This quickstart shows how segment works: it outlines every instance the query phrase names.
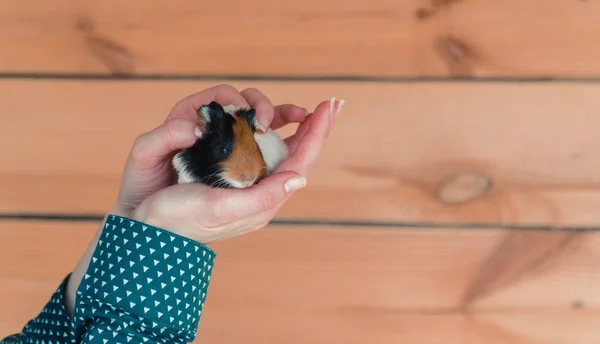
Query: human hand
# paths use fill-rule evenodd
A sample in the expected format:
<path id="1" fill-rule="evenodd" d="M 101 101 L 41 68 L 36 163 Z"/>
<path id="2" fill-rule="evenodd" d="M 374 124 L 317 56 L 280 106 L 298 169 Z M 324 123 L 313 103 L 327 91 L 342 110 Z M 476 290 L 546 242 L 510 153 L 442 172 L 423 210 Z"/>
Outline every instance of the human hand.
<path id="1" fill-rule="evenodd" d="M 329 134 L 336 116 L 341 109 L 342 101 L 330 112 L 331 101 L 319 104 L 313 113 L 307 116 L 304 109 L 288 104 L 273 107 L 267 98 L 256 89 L 248 89 L 238 93 L 232 86 L 220 85 L 194 94 L 177 103 L 164 123 L 157 128 L 137 138 L 126 162 L 117 200 L 111 211 L 112 214 L 127 217 L 177 233 L 202 243 L 223 239 L 264 227 L 293 193 L 306 184 L 305 177 L 317 158 Z M 256 109 L 258 121 L 266 127 L 277 129 L 288 123 L 296 122 L 300 124 L 295 134 L 285 140 L 291 154 L 271 175 L 252 187 L 245 189 L 212 189 L 200 184 L 171 185 L 175 179 L 170 160 L 176 151 L 192 146 L 196 140 L 196 108 L 213 100 L 223 104 L 233 104 L 237 106 L 250 106 Z M 75 268 L 68 283 L 65 303 L 68 314 L 72 315 L 75 299 L 75 293 L 82 279 L 99 239 L 102 227 L 94 237 Z"/>
<path id="2" fill-rule="evenodd" d="M 306 110 L 291 104 L 273 106 L 267 97 L 257 90 L 250 88 L 239 92 L 230 85 L 219 85 L 191 95 L 183 99 L 176 104 L 163 124 L 153 130 L 138 137 L 134 143 L 125 165 L 121 181 L 118 197 L 110 213 L 122 216 L 129 217 L 132 211 L 137 208 L 144 199 L 158 191 L 171 185 L 174 179 L 174 174 L 171 164 L 171 159 L 175 151 L 192 146 L 198 138 L 195 133 L 197 116 L 196 109 L 200 106 L 214 100 L 222 104 L 233 104 L 237 106 L 249 106 L 256 109 L 258 122 L 265 127 L 276 129 L 292 122 L 301 122 L 305 120 Z"/>
<path id="3" fill-rule="evenodd" d="M 329 134 L 343 103 L 336 103 L 334 99 L 318 104 L 314 112 L 302 120 L 297 132 L 285 140 L 290 152 L 289 157 L 276 169 L 272 175 L 263 179 L 258 183 L 247 189 L 230 189 L 210 188 L 202 184 L 191 184 L 175 185 L 161 190 L 145 199 L 133 213 L 132 217 L 139 221 L 174 232 L 202 243 L 225 239 L 262 228 L 268 224 L 278 211 L 294 192 L 306 185 L 306 176 L 310 168 L 315 162 Z M 270 128 L 277 128 L 276 116 Z M 194 107 L 187 112 L 193 111 Z"/>

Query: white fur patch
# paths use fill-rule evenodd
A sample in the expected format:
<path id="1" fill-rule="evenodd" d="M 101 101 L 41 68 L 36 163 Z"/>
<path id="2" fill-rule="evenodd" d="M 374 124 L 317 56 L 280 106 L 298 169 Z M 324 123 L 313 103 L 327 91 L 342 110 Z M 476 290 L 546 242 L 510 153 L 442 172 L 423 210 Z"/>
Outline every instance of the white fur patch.
<path id="1" fill-rule="evenodd" d="M 289 154 L 287 146 L 281 138 L 275 131 L 269 129 L 265 134 L 255 133 L 254 137 L 262 154 L 267 166 L 267 173 L 269 174 L 278 167 L 281 162 L 287 158 Z"/>
<path id="2" fill-rule="evenodd" d="M 225 112 L 231 115 L 234 115 L 237 110 L 237 107 L 235 105 L 231 104 L 230 105 L 224 106 L 223 107 L 224 112 Z"/>
<path id="3" fill-rule="evenodd" d="M 182 184 L 193 183 L 197 182 L 197 179 L 188 171 L 187 170 L 183 160 L 181 156 L 181 152 L 175 155 L 172 161 L 174 167 L 177 172 L 178 178 L 178 184 Z"/>

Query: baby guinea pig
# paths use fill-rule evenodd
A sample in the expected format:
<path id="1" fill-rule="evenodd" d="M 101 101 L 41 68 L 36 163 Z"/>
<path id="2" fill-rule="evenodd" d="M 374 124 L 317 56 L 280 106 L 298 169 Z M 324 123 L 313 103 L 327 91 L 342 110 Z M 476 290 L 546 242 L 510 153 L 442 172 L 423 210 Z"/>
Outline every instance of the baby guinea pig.
<path id="1" fill-rule="evenodd" d="M 201 137 L 197 139 L 194 145 L 179 152 L 174 156 L 172 163 L 178 177 L 177 184 L 194 183 L 202 183 L 212 187 L 225 188 L 247 188 L 257 183 L 263 178 L 269 175 L 289 154 L 286 145 L 279 135 L 269 128 L 264 134 L 258 133 L 256 129 L 261 126 L 256 119 L 256 113 L 254 109 L 237 109 L 234 105 L 222 106 L 213 100 L 210 104 L 201 106 L 197 111 L 198 125 L 202 133 Z"/>

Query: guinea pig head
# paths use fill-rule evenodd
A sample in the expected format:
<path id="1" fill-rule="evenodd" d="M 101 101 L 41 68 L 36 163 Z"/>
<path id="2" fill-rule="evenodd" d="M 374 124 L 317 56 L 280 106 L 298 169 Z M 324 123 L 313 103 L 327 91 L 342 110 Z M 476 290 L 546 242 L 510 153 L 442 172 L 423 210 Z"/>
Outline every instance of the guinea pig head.
<path id="1" fill-rule="evenodd" d="M 198 122 L 202 135 L 193 146 L 178 153 L 173 160 L 173 165 L 178 173 L 178 183 L 185 183 L 200 182 L 214 187 L 229 188 L 247 188 L 258 182 L 267 173 L 267 167 L 259 147 L 254 137 L 256 130 L 256 114 L 254 109 L 236 109 L 232 106 L 223 107 L 214 101 L 209 104 L 201 106 L 198 110 Z"/>

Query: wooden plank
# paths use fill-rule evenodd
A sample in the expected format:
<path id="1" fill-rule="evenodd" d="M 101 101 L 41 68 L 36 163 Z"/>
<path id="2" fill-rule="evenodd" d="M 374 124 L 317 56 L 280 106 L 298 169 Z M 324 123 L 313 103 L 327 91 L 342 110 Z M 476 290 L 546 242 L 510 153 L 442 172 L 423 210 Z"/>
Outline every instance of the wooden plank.
<path id="1" fill-rule="evenodd" d="M 568 233 L 552 232 L 511 232 L 496 230 L 433 230 L 425 228 L 384 230 L 373 228 L 350 229 L 327 227 L 304 228 L 271 226 L 265 230 L 210 245 L 219 253 L 211 286 L 211 292 L 201 321 L 198 342 L 228 343 L 241 341 L 271 343 L 335 343 L 396 343 L 403 341 L 414 343 L 438 343 L 441 337 L 448 343 L 594 343 L 600 340 L 600 295 L 597 291 L 600 284 L 600 234 L 580 233 L 566 245 L 555 245 L 572 236 Z M 55 287 L 76 262 L 97 226 L 91 224 L 0 222 L 0 336 L 19 330 L 24 322 L 38 312 Z M 497 288 L 466 307 L 462 301 L 475 282 L 479 283 L 482 269 L 488 273 L 488 282 Z M 500 261 L 506 268 L 491 267 L 490 261 Z"/>
<path id="2" fill-rule="evenodd" d="M 347 99 L 347 104 L 315 168 L 309 176 L 309 186 L 291 199 L 278 214 L 278 218 L 304 218 L 423 222 L 488 223 L 531 225 L 597 225 L 600 221 L 597 205 L 600 201 L 600 159 L 596 153 L 600 140 L 596 129 L 599 125 L 600 84 L 443 83 L 318 83 L 258 82 L 233 84 L 239 88 L 256 86 L 278 103 L 292 102 L 310 108 L 333 95 Z M 175 102 L 189 94 L 215 84 L 204 82 L 183 82 L 5 81 L 0 87 L 0 146 L 6 147 L 0 157 L 0 212 L 28 212 L 105 213 L 114 201 L 124 160 L 136 136 L 162 122 Z M 465 180 L 471 174 L 481 174 L 491 182 L 491 189 L 470 201 L 446 203 L 482 186 Z M 293 128 L 281 132 L 285 137 Z"/>
<path id="3" fill-rule="evenodd" d="M 0 68 L 3 72 L 138 73 L 317 75 L 424 76 L 473 75 L 482 76 L 600 76 L 600 50 L 595 44 L 600 38 L 600 3 L 593 1 L 536 0 L 468 1 L 377 0 L 368 2 L 353 0 L 308 0 L 301 3 L 258 1 L 221 1 L 205 6 L 191 0 L 178 1 L 176 5 L 169 0 L 147 1 L 92 0 L 83 2 L 67 0 L 18 2 L 2 0 L 0 4 Z"/>

